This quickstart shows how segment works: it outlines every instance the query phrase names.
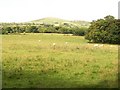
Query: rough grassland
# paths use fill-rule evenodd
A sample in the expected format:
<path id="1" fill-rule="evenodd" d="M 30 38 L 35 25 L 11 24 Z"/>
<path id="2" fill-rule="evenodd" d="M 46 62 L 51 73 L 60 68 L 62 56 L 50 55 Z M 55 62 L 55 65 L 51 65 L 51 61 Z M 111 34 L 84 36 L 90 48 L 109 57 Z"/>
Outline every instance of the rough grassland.
<path id="1" fill-rule="evenodd" d="M 117 45 L 110 45 L 106 44 L 105 43 L 103 47 L 94 47 L 94 44 L 88 44 L 84 37 L 78 36 L 74 36 L 58 34 L 28 34 L 24 35 L 3 35 L 2 38 L 2 58 L 3 62 L 2 66 L 3 70 L 3 88 L 9 88 L 13 87 L 22 88 L 47 88 L 45 87 L 54 88 L 58 88 L 62 87 L 67 88 L 71 88 L 96 87 L 116 87 L 118 86 L 117 82 L 118 76 L 117 77 L 118 71 L 118 49 Z M 55 47 L 52 43 L 56 43 Z"/>

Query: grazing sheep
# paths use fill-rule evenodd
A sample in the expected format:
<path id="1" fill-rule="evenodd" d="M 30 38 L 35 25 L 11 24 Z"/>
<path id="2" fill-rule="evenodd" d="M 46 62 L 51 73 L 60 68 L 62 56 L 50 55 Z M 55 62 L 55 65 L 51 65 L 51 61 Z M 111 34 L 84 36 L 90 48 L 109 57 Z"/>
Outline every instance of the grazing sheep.
<path id="1" fill-rule="evenodd" d="M 98 44 L 94 44 L 94 47 L 98 47 L 99 45 Z"/>
<path id="2" fill-rule="evenodd" d="M 55 44 L 57 43 L 53 43 L 53 46 L 57 45 Z"/>
<path id="3" fill-rule="evenodd" d="M 111 49 L 113 46 L 114 45 L 110 45 Z"/>
<path id="4" fill-rule="evenodd" d="M 56 43 L 53 43 L 53 47 L 55 50 Z"/>
<path id="5" fill-rule="evenodd" d="M 100 44 L 94 44 L 95 49 L 96 48 L 99 48 L 105 46 L 103 44 L 99 45 Z"/>
<path id="6" fill-rule="evenodd" d="M 65 44 L 68 44 L 68 42 L 65 42 Z"/>
<path id="7" fill-rule="evenodd" d="M 103 47 L 105 45 L 102 44 L 100 45 L 99 46 L 99 47 Z"/>
<path id="8" fill-rule="evenodd" d="M 41 40 L 38 41 L 41 42 Z"/>

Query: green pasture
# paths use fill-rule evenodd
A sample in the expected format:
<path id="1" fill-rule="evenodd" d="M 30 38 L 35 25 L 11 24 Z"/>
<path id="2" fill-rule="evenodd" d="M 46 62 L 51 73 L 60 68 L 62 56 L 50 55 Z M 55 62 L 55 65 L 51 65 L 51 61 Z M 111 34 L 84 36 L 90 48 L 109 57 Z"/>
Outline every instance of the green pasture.
<path id="1" fill-rule="evenodd" d="M 87 39 L 86 41 L 83 36 L 76 36 L 61 34 L 47 34 L 43 33 L 35 34 L 28 34 L 24 35 L 2 35 L 2 72 L 3 88 L 56 88 L 90 88 L 101 87 L 105 88 L 106 87 L 110 88 L 117 87 L 118 85 L 118 47 L 117 45 L 113 45 L 105 44 L 103 46 L 99 47 L 94 47 L 95 43 L 88 43 Z M 97 44 L 100 45 L 102 44 Z"/>

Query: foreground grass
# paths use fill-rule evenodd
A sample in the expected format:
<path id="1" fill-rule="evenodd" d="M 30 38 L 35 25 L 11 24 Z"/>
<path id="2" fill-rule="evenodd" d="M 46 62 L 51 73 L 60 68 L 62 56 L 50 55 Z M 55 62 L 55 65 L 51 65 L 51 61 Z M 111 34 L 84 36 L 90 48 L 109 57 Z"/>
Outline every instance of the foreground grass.
<path id="1" fill-rule="evenodd" d="M 3 88 L 19 87 L 20 88 L 47 88 L 45 87 L 54 88 L 58 88 L 62 87 L 67 88 L 67 87 L 71 88 L 96 87 L 117 87 L 117 83 L 118 63 L 118 50 L 117 45 L 113 45 L 111 46 L 107 44 L 106 43 L 103 47 L 99 47 L 95 48 L 93 44 L 88 44 L 84 37 L 76 36 L 70 36 L 59 34 L 28 34 L 26 35 L 4 35 L 2 36 L 3 40 L 3 44 L 2 42 L 3 48 L 2 52 L 3 64 Z M 54 48 L 53 43 L 57 43 L 55 47 Z"/>

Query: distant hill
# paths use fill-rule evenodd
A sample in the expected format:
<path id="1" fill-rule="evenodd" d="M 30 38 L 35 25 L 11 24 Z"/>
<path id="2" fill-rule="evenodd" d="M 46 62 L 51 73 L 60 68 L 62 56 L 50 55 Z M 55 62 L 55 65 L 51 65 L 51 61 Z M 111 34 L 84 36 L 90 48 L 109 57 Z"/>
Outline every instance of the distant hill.
<path id="1" fill-rule="evenodd" d="M 31 21 L 31 22 L 36 23 L 44 23 L 53 24 L 57 22 L 59 23 L 68 22 L 70 21 L 62 19 L 51 17 L 46 17 L 48 18 L 44 18 L 36 20 Z"/>
<path id="2" fill-rule="evenodd" d="M 78 21 L 71 21 L 57 18 L 51 17 L 46 17 L 48 18 L 44 18 L 36 20 L 30 21 L 30 23 L 37 23 L 44 24 L 42 23 L 47 24 L 61 24 L 59 25 L 63 24 L 68 23 L 66 24 L 77 26 L 83 26 L 88 27 L 90 24 L 90 22 L 77 20 Z"/>

